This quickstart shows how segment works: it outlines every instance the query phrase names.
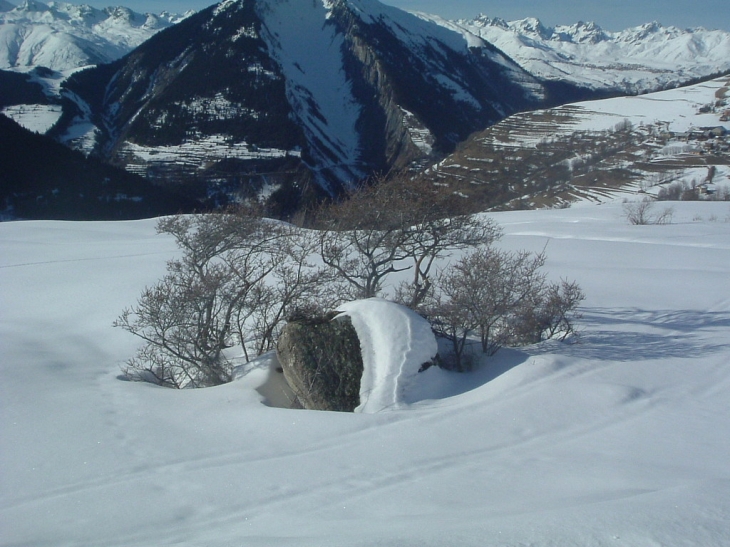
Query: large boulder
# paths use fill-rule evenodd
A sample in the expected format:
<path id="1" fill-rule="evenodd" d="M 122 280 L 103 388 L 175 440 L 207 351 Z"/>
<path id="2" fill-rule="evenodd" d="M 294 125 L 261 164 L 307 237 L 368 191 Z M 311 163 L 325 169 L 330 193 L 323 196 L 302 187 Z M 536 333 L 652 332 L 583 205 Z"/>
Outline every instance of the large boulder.
<path id="1" fill-rule="evenodd" d="M 348 411 L 371 413 L 404 408 L 421 399 L 423 386 L 419 372 L 429 367 L 437 356 L 438 346 L 430 325 L 425 319 L 406 307 L 380 298 L 371 298 L 342 304 L 339 311 L 317 318 L 300 317 L 290 320 L 278 342 L 277 352 L 286 379 L 303 407 L 309 409 Z"/>
<path id="2" fill-rule="evenodd" d="M 288 322 L 279 338 L 277 345 L 277 355 L 288 383 L 302 406 L 307 409 L 353 412 L 360 403 L 360 385 L 363 374 L 363 364 L 361 348 L 358 336 L 348 316 L 340 315 L 332 319 L 329 315 L 318 318 L 301 318 Z"/>

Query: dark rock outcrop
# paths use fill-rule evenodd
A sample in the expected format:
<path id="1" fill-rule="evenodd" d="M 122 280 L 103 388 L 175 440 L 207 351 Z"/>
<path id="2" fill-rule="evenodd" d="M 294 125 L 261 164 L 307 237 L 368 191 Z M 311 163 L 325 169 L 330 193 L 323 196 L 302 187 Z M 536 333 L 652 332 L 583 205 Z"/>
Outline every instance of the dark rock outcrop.
<path id="1" fill-rule="evenodd" d="M 348 316 L 339 316 L 333 320 L 299 319 L 288 323 L 280 336 L 277 346 L 277 354 L 287 381 L 302 406 L 307 409 L 352 412 L 360 403 L 359 395 L 361 378 L 363 373 L 363 364 L 359 339 Z"/>

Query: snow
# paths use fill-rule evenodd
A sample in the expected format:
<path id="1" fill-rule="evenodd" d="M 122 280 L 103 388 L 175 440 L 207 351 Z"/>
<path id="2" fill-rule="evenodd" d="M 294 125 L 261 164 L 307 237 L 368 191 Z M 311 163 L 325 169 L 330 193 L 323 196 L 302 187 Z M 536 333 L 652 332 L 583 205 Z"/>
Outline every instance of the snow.
<path id="1" fill-rule="evenodd" d="M 361 178 L 365 174 L 360 165 L 361 147 L 357 125 L 361 112 L 345 69 L 343 54 L 344 48 L 344 37 L 333 24 L 328 24 L 329 8 L 320 0 L 305 2 L 290 0 L 260 2 L 257 8 L 264 24 L 261 33 L 272 56 L 279 64 L 285 76 L 289 101 L 304 130 L 318 164 L 338 174 L 338 180 L 349 180 Z"/>
<path id="2" fill-rule="evenodd" d="M 700 112 L 701 108 L 714 103 L 720 90 L 728 87 L 730 80 L 725 76 L 698 84 L 649 94 L 573 103 L 554 108 L 548 111 L 535 111 L 536 114 L 550 113 L 555 119 L 541 125 L 537 122 L 527 131 L 510 131 L 510 140 L 504 141 L 494 138 L 490 142 L 493 146 L 506 147 L 534 147 L 545 140 L 578 132 L 602 132 L 615 130 L 618 125 L 630 122 L 633 127 L 653 127 L 657 130 L 681 133 L 704 127 L 729 126 L 726 122 L 719 121 L 724 108 L 715 108 L 712 112 L 704 113 Z M 509 124 L 512 120 L 508 118 L 500 124 Z M 518 114 L 512 118 L 520 118 L 524 114 Z"/>
<path id="3" fill-rule="evenodd" d="M 414 114 L 401 107 L 400 109 L 403 114 L 403 123 L 406 128 L 413 143 L 425 156 L 432 155 L 435 138 L 428 128 L 423 125 Z"/>
<path id="4" fill-rule="evenodd" d="M 190 139 L 180 145 L 148 147 L 131 143 L 125 143 L 123 150 L 131 154 L 135 160 L 141 161 L 145 165 L 150 165 L 180 162 L 205 167 L 205 161 L 209 161 L 234 158 L 244 160 L 278 158 L 301 154 L 297 151 L 291 151 L 269 148 L 259 148 L 245 142 L 231 143 L 229 138 L 224 135 L 211 135 L 195 140 Z"/>
<path id="5" fill-rule="evenodd" d="M 0 478 L 0 545 L 135 546 L 172 545 L 342 546 L 483 545 L 720 547 L 730 543 L 730 480 L 727 456 L 730 451 L 730 345 L 729 341 L 730 208 L 727 203 L 678 202 L 671 226 L 629 226 L 619 203 L 554 210 L 491 214 L 504 228 L 503 248 L 541 251 L 546 243 L 550 276 L 575 278 L 586 292 L 580 336 L 575 344 L 552 342 L 498 353 L 474 372 L 461 375 L 431 368 L 415 377 L 420 386 L 399 409 L 366 415 L 270 408 L 257 390 L 269 379 L 270 359 L 255 363 L 233 383 L 211 389 L 176 391 L 119 380 L 119 366 L 134 353 L 138 340 L 110 325 L 122 308 L 133 303 L 143 288 L 158 279 L 177 250 L 169 237 L 155 235 L 154 220 L 130 222 L 8 222 L 0 224 Z M 386 338 L 397 338 L 383 329 L 373 335 L 372 355 L 380 368 Z M 374 327 L 378 303 L 365 303 L 349 311 Z"/>
<path id="6" fill-rule="evenodd" d="M 714 102 L 716 93 L 728 84 L 728 77 L 726 76 L 699 84 L 650 94 L 631 97 L 623 97 L 574 104 L 580 111 L 577 117 L 583 121 L 576 124 L 572 129 L 597 131 L 610 129 L 623 120 L 628 120 L 635 125 L 663 124 L 667 131 L 684 132 L 696 127 L 712 127 L 723 125 L 719 120 L 721 112 L 699 113 L 700 108 Z"/>
<path id="7" fill-rule="evenodd" d="M 47 132 L 58 120 L 62 113 L 62 109 L 60 105 L 16 105 L 0 109 L 1 113 L 12 119 L 22 126 L 31 131 L 43 134 Z"/>
<path id="8" fill-rule="evenodd" d="M 348 303 L 339 307 L 351 320 L 360 340 L 363 358 L 364 372 L 361 382 L 360 397 L 361 403 L 354 412 L 374 413 L 386 410 L 396 410 L 402 407 L 406 402 L 417 398 L 418 383 L 417 378 L 421 366 L 432 361 L 438 352 L 437 342 L 428 322 L 417 314 L 405 307 L 382 299 L 376 298 Z"/>
<path id="9" fill-rule="evenodd" d="M 46 4 L 39 2 L 27 2 L 7 10 L 0 10 L 0 68 L 7 69 L 27 70 L 36 66 L 44 66 L 53 70 L 64 71 L 102 62 L 110 62 L 122 56 L 136 47 L 160 30 L 176 23 L 192 13 L 181 15 L 166 13 L 157 15 L 149 13 L 140 14 L 123 7 L 112 7 L 100 10 L 87 5 L 77 5 L 61 2 L 50 2 Z"/>
<path id="10" fill-rule="evenodd" d="M 479 48 L 485 56 L 498 65 L 509 79 L 522 87 L 524 96 L 537 100 L 544 99 L 544 90 L 540 84 L 520 70 L 519 65 L 499 51 L 494 51 L 485 47 L 485 41 L 477 35 L 438 17 L 418 12 L 411 13 L 371 0 L 350 0 L 351 6 L 360 7 L 361 12 L 370 14 L 364 21 L 383 23 L 387 25 L 393 33 L 415 53 L 425 52 L 439 44 L 445 54 L 444 46 L 454 51 L 465 51 L 471 48 Z M 466 103 L 476 104 L 476 98 L 458 82 L 446 78 L 441 74 L 435 74 L 434 77 L 453 91 L 456 99 Z M 433 54 L 428 54 L 426 65 L 433 64 L 434 60 Z"/>
<path id="11" fill-rule="evenodd" d="M 620 89 L 628 94 L 675 86 L 707 75 L 720 73 L 730 69 L 730 32 L 699 28 L 683 30 L 651 23 L 617 32 L 605 31 L 593 23 L 580 23 L 547 28 L 534 18 L 508 22 L 483 16 L 471 20 L 449 21 L 433 15 L 418 12 L 418 16 L 461 33 L 468 39 L 480 38 L 492 43 L 532 75 L 550 80 L 566 80 L 594 89 Z"/>

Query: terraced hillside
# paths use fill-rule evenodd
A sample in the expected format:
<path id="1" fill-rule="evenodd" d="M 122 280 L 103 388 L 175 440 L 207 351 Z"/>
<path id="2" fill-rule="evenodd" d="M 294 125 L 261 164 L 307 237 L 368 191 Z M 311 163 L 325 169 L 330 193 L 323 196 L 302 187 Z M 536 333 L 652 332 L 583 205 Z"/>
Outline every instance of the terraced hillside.
<path id="1" fill-rule="evenodd" d="M 730 185 L 730 126 L 728 122 L 730 106 L 730 78 L 725 77 L 684 88 L 647 95 L 572 104 L 556 108 L 517 114 L 471 137 L 450 156 L 426 171 L 426 179 L 469 199 L 475 209 L 510 209 L 560 206 L 584 199 L 599 201 L 624 193 L 647 192 L 656 194 L 674 184 L 699 194 L 712 184 L 710 192 Z"/>

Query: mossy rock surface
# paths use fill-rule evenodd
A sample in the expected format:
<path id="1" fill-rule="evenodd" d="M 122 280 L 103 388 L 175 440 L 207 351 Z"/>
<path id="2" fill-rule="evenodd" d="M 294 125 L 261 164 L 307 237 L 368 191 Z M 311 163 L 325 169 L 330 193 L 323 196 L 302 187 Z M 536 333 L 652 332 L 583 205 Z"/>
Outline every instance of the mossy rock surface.
<path id="1" fill-rule="evenodd" d="M 339 316 L 331 321 L 326 318 L 301 319 L 289 322 L 284 328 L 277 345 L 277 354 L 287 381 L 297 397 L 300 404 L 307 409 L 352 412 L 360 403 L 359 393 L 361 380 L 363 373 L 363 364 L 359 338 L 348 316 Z"/>

